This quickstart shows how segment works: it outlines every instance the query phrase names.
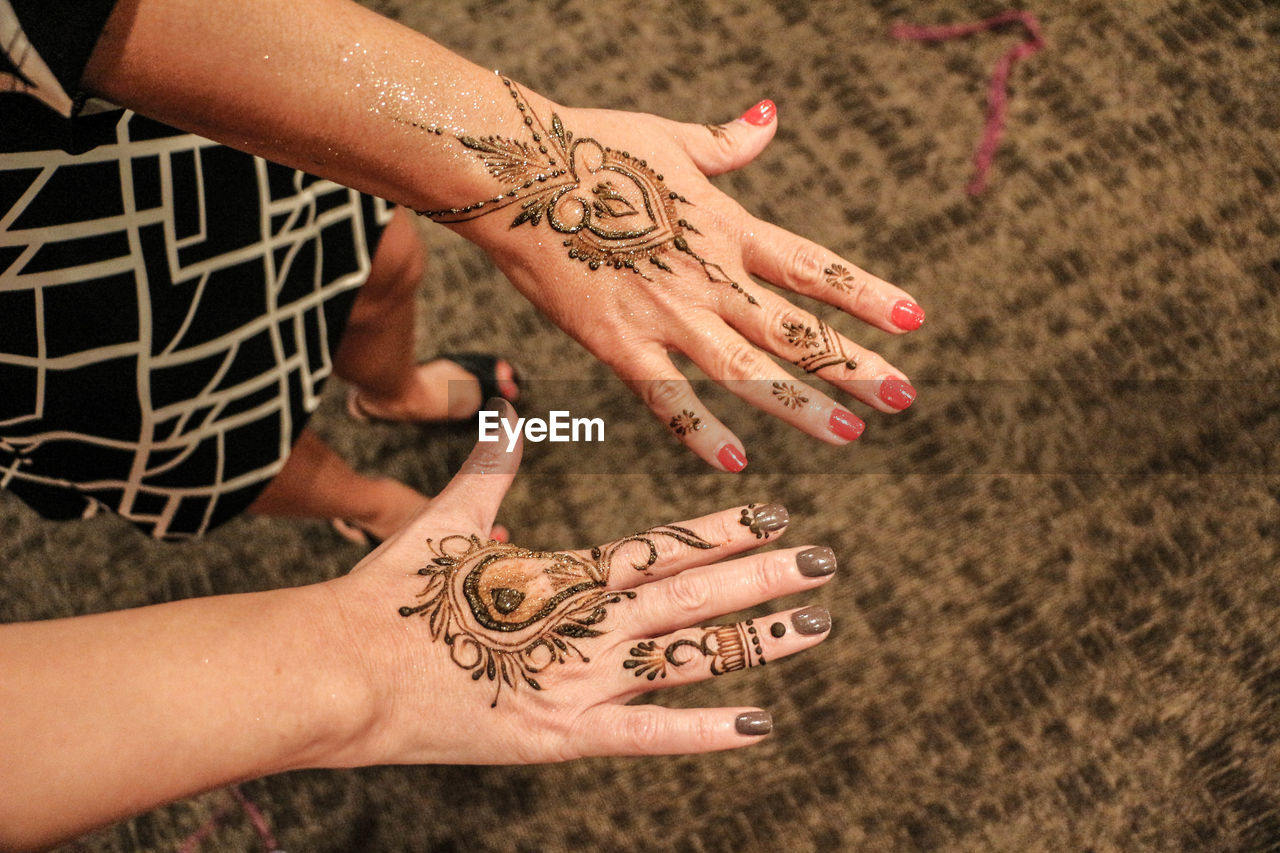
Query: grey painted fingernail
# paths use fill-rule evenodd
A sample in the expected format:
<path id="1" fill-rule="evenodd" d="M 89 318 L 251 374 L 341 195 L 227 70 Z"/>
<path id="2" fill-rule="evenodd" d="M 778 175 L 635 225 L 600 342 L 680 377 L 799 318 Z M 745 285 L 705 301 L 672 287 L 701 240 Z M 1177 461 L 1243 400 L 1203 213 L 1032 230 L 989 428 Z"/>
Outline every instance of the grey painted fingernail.
<path id="1" fill-rule="evenodd" d="M 771 715 L 765 711 L 753 711 L 740 714 L 735 718 L 735 728 L 739 734 L 752 736 L 765 735 L 771 732 L 773 723 Z"/>
<path id="2" fill-rule="evenodd" d="M 789 522 L 789 514 L 784 506 L 776 504 L 768 504 L 761 506 L 752 504 L 742 510 L 739 523 L 748 527 L 757 538 L 767 538 L 769 534 L 785 528 Z"/>
<path id="3" fill-rule="evenodd" d="M 818 577 L 832 575 L 836 570 L 837 566 L 834 552 L 829 547 L 812 547 L 796 555 L 796 564 L 801 574 L 808 577 Z"/>
<path id="4" fill-rule="evenodd" d="M 791 618 L 792 625 L 800 635 L 812 635 L 824 633 L 831 628 L 831 617 L 829 612 L 826 608 L 819 606 L 811 606 L 795 612 Z"/>

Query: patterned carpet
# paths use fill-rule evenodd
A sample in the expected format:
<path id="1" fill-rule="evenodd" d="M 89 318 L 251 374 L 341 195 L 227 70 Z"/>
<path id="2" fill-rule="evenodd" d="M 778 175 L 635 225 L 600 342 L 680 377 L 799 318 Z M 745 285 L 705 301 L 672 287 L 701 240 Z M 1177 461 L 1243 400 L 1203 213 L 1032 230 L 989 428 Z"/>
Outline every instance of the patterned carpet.
<path id="1" fill-rule="evenodd" d="M 1049 46 L 1013 70 L 1007 131 L 985 193 L 965 195 L 992 64 L 1023 36 L 1017 27 L 931 47 L 889 39 L 892 22 L 957 23 L 1002 11 L 991 2 L 674 2 L 641 4 L 381 1 L 374 7 L 564 103 L 646 110 L 694 122 L 728 120 L 764 96 L 778 102 L 781 131 L 756 164 L 718 181 L 752 212 L 811 237 L 912 292 L 930 312 L 925 328 L 904 340 L 826 317 L 906 370 L 922 393 L 910 413 L 895 418 L 864 411 L 869 431 L 854 449 L 828 453 L 725 397 L 716 411 L 747 440 L 753 463 L 743 476 L 704 473 L 597 364 L 520 300 L 481 253 L 436 226 L 423 306 L 424 353 L 479 342 L 515 353 L 535 383 L 527 409 L 544 410 L 566 395 L 580 412 L 610 412 L 612 456 L 585 465 L 544 445 L 531 450 L 501 519 L 529 546 L 581 545 L 753 499 L 785 502 L 794 518 L 787 544 L 828 543 L 842 560 L 837 580 L 814 596 L 837 620 L 833 637 L 813 653 L 663 697 L 673 704 L 758 703 L 775 714 L 775 735 L 752 750 L 702 757 L 586 761 L 541 768 L 394 768 L 289 774 L 240 786 L 286 851 L 375 851 L 1280 850 L 1280 402 L 1280 154 L 1280 6 L 1258 0 L 1111 3 L 1074 0 L 1036 6 Z M 0 618 L 42 618 L 309 581 L 343 572 L 360 554 L 320 524 L 238 520 L 198 545 L 157 546 L 108 519 L 52 526 L 5 497 L 0 503 Z M 354 426 L 340 415 L 335 384 L 316 423 L 357 464 L 437 490 L 460 460 L 467 431 Z M 249 815 L 224 790 L 158 810 L 67 849 L 172 851 L 214 815 L 222 816 L 199 850 L 263 850 Z"/>

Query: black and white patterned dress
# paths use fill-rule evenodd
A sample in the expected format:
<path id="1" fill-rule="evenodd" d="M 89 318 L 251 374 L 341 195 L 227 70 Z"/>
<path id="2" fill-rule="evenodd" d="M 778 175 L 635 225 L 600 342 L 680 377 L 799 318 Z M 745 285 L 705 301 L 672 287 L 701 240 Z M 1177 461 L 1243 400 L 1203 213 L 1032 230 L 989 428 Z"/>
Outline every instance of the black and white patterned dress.
<path id="1" fill-rule="evenodd" d="M 332 370 L 331 358 L 392 207 L 379 200 L 108 105 L 83 100 L 75 87 L 114 0 L 0 0 L 0 483 L 48 519 L 78 518 L 107 507 L 159 539 L 198 536 L 243 511 L 281 468 Z"/>

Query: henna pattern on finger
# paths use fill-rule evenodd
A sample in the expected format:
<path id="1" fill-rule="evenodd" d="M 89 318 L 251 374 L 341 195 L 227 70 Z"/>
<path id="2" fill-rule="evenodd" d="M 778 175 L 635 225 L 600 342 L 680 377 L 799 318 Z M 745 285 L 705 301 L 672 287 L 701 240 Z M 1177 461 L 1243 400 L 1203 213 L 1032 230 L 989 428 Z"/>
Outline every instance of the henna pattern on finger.
<path id="1" fill-rule="evenodd" d="M 779 400 L 785 408 L 798 409 L 809 402 L 809 398 L 791 383 L 772 382 L 772 395 Z"/>
<path id="2" fill-rule="evenodd" d="M 669 423 L 669 428 L 677 435 L 682 437 L 704 428 L 705 424 L 692 411 L 685 409 L 673 417 Z"/>
<path id="3" fill-rule="evenodd" d="M 683 639 L 676 640 L 664 647 L 653 641 L 642 641 L 632 648 L 622 664 L 623 668 L 631 670 L 636 677 L 644 677 L 651 681 L 667 677 L 669 668 L 678 668 L 700 658 L 709 660 L 710 672 L 714 676 L 766 664 L 759 637 L 753 621 L 749 619 L 742 623 L 701 628 L 702 636 L 699 640 Z"/>
<path id="4" fill-rule="evenodd" d="M 561 235 L 569 257 L 583 262 L 593 271 L 605 266 L 629 270 L 649 280 L 641 262 L 663 272 L 673 272 L 668 262 L 673 252 L 680 252 L 699 264 L 709 281 L 727 284 L 754 306 L 760 303 L 718 265 L 700 255 L 690 244 L 687 236 L 702 234 L 679 213 L 679 205 L 693 207 L 692 203 L 666 186 L 663 175 L 632 154 L 610 148 L 591 138 L 575 136 L 553 112 L 548 127 L 532 109 L 518 86 L 506 77 L 501 78 L 523 119 L 528 141 L 501 136 L 455 135 L 459 143 L 475 154 L 503 188 L 499 195 L 460 207 L 417 211 L 421 215 L 445 224 L 465 222 L 512 206 L 519 208 L 509 227 L 538 226 L 544 219 L 550 228 Z"/>
<path id="5" fill-rule="evenodd" d="M 827 324 L 821 320 L 817 320 L 817 330 L 802 323 L 783 320 L 781 324 L 786 341 L 801 350 L 811 350 L 793 362 L 808 373 L 815 373 L 825 368 L 843 364 L 848 370 L 855 370 L 857 366 L 856 360 L 846 354 L 841 337 Z"/>
<path id="6" fill-rule="evenodd" d="M 840 263 L 835 263 L 824 269 L 825 280 L 828 285 L 842 292 L 846 293 L 851 291 L 856 282 L 854 274 Z"/>
<path id="7" fill-rule="evenodd" d="M 797 322 L 783 321 L 782 325 L 787 342 L 795 346 L 805 349 L 820 347 L 821 343 L 818 333 L 806 325 Z"/>
<path id="8" fill-rule="evenodd" d="M 701 550 L 714 549 L 715 545 L 688 528 L 672 524 L 658 526 L 617 540 L 604 548 L 596 547 L 591 550 L 591 558 L 598 561 L 604 558 L 605 550 L 611 556 L 628 543 L 640 543 L 647 546 L 647 558 L 632 564 L 633 570 L 645 574 L 650 574 L 649 570 L 658 562 L 659 554 L 654 537 L 659 535 L 676 541 L 685 546 Z"/>
<path id="9" fill-rule="evenodd" d="M 762 506 L 753 503 L 742 509 L 739 519 L 740 524 L 749 528 L 750 532 L 755 535 L 757 539 L 767 539 L 771 533 L 776 532 L 786 527 L 789 522 L 789 515 L 784 507 L 774 504 Z"/>
<path id="10" fill-rule="evenodd" d="M 722 125 L 708 123 L 703 125 L 712 135 L 715 139 L 725 139 L 728 135 L 726 128 Z"/>
<path id="11" fill-rule="evenodd" d="M 648 548 L 632 568 L 644 573 L 659 560 L 655 538 L 668 537 L 690 547 L 707 549 L 715 547 L 689 529 L 667 524 L 591 550 L 589 562 L 565 552 L 542 552 L 472 536 L 454 535 L 426 542 L 431 562 L 417 573 L 427 578 L 427 584 L 417 596 L 421 603 L 398 608 L 399 616 L 425 618 L 432 639 L 448 646 L 451 660 L 478 681 L 485 677 L 496 687 L 490 707 L 496 707 L 503 685 L 514 690 L 521 681 L 534 690 L 543 690 L 539 677 L 548 668 L 575 658 L 590 662 L 577 643 L 604 635 L 601 625 L 607 618 L 609 606 L 637 597 L 635 591 L 611 591 L 606 588 L 615 555 L 633 542 Z"/>

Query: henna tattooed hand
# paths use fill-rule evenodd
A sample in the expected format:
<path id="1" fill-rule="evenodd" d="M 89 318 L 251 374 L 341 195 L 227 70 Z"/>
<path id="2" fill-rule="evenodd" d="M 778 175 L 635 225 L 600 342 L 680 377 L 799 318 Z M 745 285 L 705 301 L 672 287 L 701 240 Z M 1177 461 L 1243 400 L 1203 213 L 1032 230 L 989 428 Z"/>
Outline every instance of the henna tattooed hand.
<path id="1" fill-rule="evenodd" d="M 349 576 L 329 582 L 351 636 L 349 645 L 371 685 L 369 708 L 340 763 L 357 764 L 390 762 L 533 763 L 604 754 L 667 754 L 725 749 L 754 744 L 773 727 L 768 713 L 751 707 L 680 709 L 625 704 L 640 693 L 765 664 L 815 645 L 827 637 L 831 618 L 820 606 L 784 611 L 762 619 L 707 625 L 724 614 L 825 583 L 835 570 L 834 555 L 827 548 L 794 548 L 727 560 L 781 535 L 790 519 L 780 506 L 754 504 L 675 524 L 657 526 L 587 550 L 546 551 L 499 543 L 477 533 L 489 529 L 518 464 L 519 446 L 509 455 L 496 444 L 478 445 L 461 472 L 415 521 L 367 557 Z"/>
<path id="2" fill-rule="evenodd" d="M 498 126 L 452 137 L 464 167 L 485 172 L 490 194 L 460 200 L 456 206 L 419 212 L 456 229 L 488 250 L 516 287 L 544 313 L 616 371 L 682 442 L 711 464 L 724 470 L 741 471 L 747 460 L 741 441 L 701 403 L 667 353 L 674 349 L 686 354 L 708 375 L 754 405 L 831 444 L 844 444 L 860 436 L 864 422 L 827 396 L 796 381 L 768 355 L 787 360 L 884 412 L 900 411 L 910 405 L 916 393 L 898 369 L 751 278 L 754 274 L 784 289 L 818 298 L 888 332 L 918 329 L 924 313 L 909 295 L 815 244 L 755 218 L 709 183 L 707 177 L 744 166 L 764 148 L 776 129 L 773 104 L 766 101 L 725 125 L 681 124 L 649 115 L 559 108 L 503 77 L 495 81 L 509 97 L 508 118 Z"/>

